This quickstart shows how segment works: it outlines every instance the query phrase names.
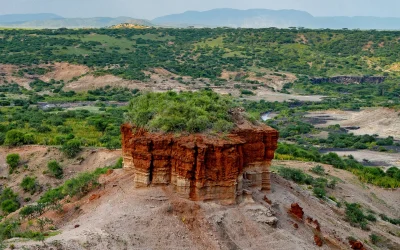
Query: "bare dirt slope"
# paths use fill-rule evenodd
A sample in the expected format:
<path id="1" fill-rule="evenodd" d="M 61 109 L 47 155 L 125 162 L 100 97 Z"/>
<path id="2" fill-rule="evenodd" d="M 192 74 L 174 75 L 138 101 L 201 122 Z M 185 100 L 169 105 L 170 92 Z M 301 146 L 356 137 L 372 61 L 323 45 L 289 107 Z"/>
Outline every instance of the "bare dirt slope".
<path id="1" fill-rule="evenodd" d="M 17 83 L 21 86 L 26 87 L 24 88 L 30 89 L 29 84 L 29 83 L 33 81 L 32 79 L 28 78 L 22 78 L 15 75 L 19 69 L 19 67 L 15 65 L 5 64 L 0 64 L 0 85 L 8 83 L 13 83 L 13 82 Z"/>
<path id="2" fill-rule="evenodd" d="M 71 81 L 72 79 L 77 78 L 89 72 L 90 70 L 87 66 L 81 65 L 77 65 L 66 63 L 54 63 L 51 67 L 51 71 L 44 75 L 40 77 L 40 79 L 47 82 L 53 79 L 57 81 L 63 80 L 65 82 Z"/>
<path id="3" fill-rule="evenodd" d="M 5 64 L 0 64 L 0 85 L 8 83 L 15 83 L 27 89 L 30 89 L 29 83 L 30 83 L 36 79 L 39 79 L 47 82 L 53 79 L 57 81 L 61 81 L 68 82 L 74 79 L 76 79 L 86 74 L 91 70 L 86 66 L 81 65 L 77 65 L 61 62 L 63 63 L 45 64 L 38 65 L 38 67 L 47 69 L 48 71 L 45 75 L 31 75 L 27 74 L 19 75 L 17 74 L 19 70 L 24 69 L 30 68 L 26 66 L 20 66 Z"/>
<path id="4" fill-rule="evenodd" d="M 245 78 L 251 81 L 256 81 L 276 90 L 282 90 L 283 86 L 287 83 L 294 82 L 298 78 L 293 74 L 287 72 L 283 73 L 277 73 L 266 70 L 264 70 L 258 74 L 256 74 L 253 72 L 238 72 L 228 71 L 224 70 L 221 75 L 221 78 L 227 81 L 234 81 L 237 79 Z"/>
<path id="5" fill-rule="evenodd" d="M 48 212 L 43 216 L 54 219 L 61 233 L 44 241 L 46 246 L 39 242 L 22 242 L 18 239 L 13 239 L 7 242 L 13 243 L 17 249 L 90 249 L 350 249 L 346 238 L 352 236 L 363 241 L 364 245 L 372 249 L 398 249 L 400 242 L 400 228 L 378 219 L 377 223 L 371 223 L 371 231 L 367 232 L 350 226 L 344 219 L 344 210 L 314 197 L 310 191 L 273 174 L 272 179 L 272 192 L 266 196 L 272 201 L 271 205 L 264 201 L 264 194 L 254 190 L 252 196 L 239 205 L 225 206 L 214 203 L 191 202 L 177 197 L 169 187 L 153 187 L 142 189 L 133 189 L 133 173 L 123 170 L 117 170 L 107 176 L 101 177 L 102 187 L 79 200 L 64 205 L 64 213 Z M 324 166 L 331 176 L 335 176 L 341 180 L 336 189 L 330 192 L 338 199 L 353 202 L 358 202 L 377 213 L 382 213 L 394 217 L 400 215 L 400 193 L 362 185 L 350 173 Z M 296 202 L 305 209 L 304 221 L 300 220 L 287 213 L 292 203 Z M 306 171 L 315 165 L 311 163 L 288 162 L 275 162 L 274 164 L 299 168 Z M 384 238 L 384 245 L 375 248 L 367 239 L 372 232 Z M 315 235 L 320 236 L 324 244 L 321 248 L 317 247 L 314 242 Z M 275 227 L 270 225 L 276 217 L 279 221 Z M 394 235 L 388 234 L 390 230 Z"/>
<path id="6" fill-rule="evenodd" d="M 317 126 L 323 127 L 338 124 L 342 127 L 360 127 L 360 129 L 351 131 L 357 135 L 371 134 L 369 135 L 377 134 L 381 137 L 385 137 L 392 136 L 396 139 L 400 139 L 400 112 L 393 109 L 385 108 L 367 108 L 358 112 L 354 111 L 329 110 L 325 111 L 312 112 L 307 116 L 326 122 Z"/>

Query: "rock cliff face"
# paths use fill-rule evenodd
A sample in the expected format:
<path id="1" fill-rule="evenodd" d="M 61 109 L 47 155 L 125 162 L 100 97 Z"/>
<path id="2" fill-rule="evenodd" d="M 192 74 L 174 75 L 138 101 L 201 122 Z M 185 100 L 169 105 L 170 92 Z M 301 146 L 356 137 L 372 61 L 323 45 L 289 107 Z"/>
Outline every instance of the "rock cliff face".
<path id="1" fill-rule="evenodd" d="M 277 147 L 278 131 L 266 126 L 260 126 L 244 129 L 239 129 L 221 138 L 213 138 L 200 134 L 180 136 L 169 134 L 149 133 L 142 129 L 138 129 L 126 124 L 121 127 L 124 164 L 124 168 L 133 170 L 134 176 L 134 186 L 139 187 L 146 187 L 150 185 L 173 185 L 176 192 L 182 196 L 194 200 L 217 200 L 227 203 L 233 203 L 241 199 L 244 190 L 251 185 L 265 190 L 270 190 L 270 176 L 269 167 Z"/>
<path id="2" fill-rule="evenodd" d="M 378 84 L 384 82 L 385 78 L 387 77 L 379 76 L 335 76 L 337 77 L 323 78 L 317 78 L 311 79 L 312 83 L 316 84 L 325 83 L 349 84 L 354 84 L 354 83 L 358 84 L 369 83 Z"/>

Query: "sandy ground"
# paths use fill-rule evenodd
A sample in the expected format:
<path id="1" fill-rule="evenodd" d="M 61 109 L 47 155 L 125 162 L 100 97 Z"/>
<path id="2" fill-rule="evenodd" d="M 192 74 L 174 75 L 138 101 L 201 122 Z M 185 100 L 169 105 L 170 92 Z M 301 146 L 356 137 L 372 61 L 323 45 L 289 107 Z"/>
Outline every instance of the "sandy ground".
<path id="1" fill-rule="evenodd" d="M 256 92 L 256 96 L 251 96 L 246 98 L 246 99 L 258 101 L 263 100 L 273 102 L 278 101 L 276 102 L 281 102 L 293 100 L 305 101 L 318 102 L 322 101 L 323 96 L 314 95 L 310 96 L 306 95 L 286 94 L 277 92 L 273 92 L 269 90 L 261 90 L 259 91 L 254 91 Z"/>
<path id="2" fill-rule="evenodd" d="M 384 166 L 386 169 L 392 166 L 396 166 L 396 167 L 400 168 L 400 154 L 398 153 L 390 153 L 380 152 L 368 150 L 351 150 L 347 151 L 331 151 L 336 153 L 340 156 L 347 156 L 352 155 L 358 161 L 363 163 L 364 159 L 369 161 L 372 164 L 378 166 Z"/>
<path id="3" fill-rule="evenodd" d="M 399 228 L 380 220 L 371 224 L 371 231 L 367 232 L 353 227 L 343 220 L 344 211 L 326 201 L 322 201 L 314 197 L 308 189 L 285 180 L 273 173 L 272 180 L 272 190 L 267 196 L 272 202 L 271 206 L 263 200 L 264 194 L 253 189 L 253 198 L 237 205 L 223 206 L 213 202 L 193 202 L 179 198 L 172 192 L 171 187 L 153 187 L 141 189 L 134 189 L 132 184 L 133 173 L 123 170 L 117 170 L 110 175 L 101 177 L 102 187 L 79 200 L 65 205 L 63 213 L 49 212 L 44 215 L 55 220 L 61 233 L 44 241 L 46 246 L 39 242 L 26 242 L 11 238 L 7 243 L 13 243 L 17 249 L 87 249 L 245 249 L 349 249 L 346 237 L 353 236 L 363 241 L 369 249 L 399 249 L 400 238 L 389 234 L 388 231 L 400 232 Z M 328 195 L 334 195 L 339 201 L 358 202 L 377 213 L 384 213 L 391 217 L 400 216 L 400 192 L 381 189 L 362 184 L 348 172 L 324 166 L 329 174 L 341 180 L 335 190 L 330 190 Z M 293 202 L 297 202 L 304 208 L 305 216 L 318 220 L 321 225 L 320 233 L 305 222 L 294 218 L 286 213 Z M 316 164 L 290 161 L 275 161 L 273 165 L 283 165 L 308 171 Z M 375 233 L 384 237 L 384 245 L 375 247 L 367 241 L 370 233 Z M 313 243 L 314 233 L 320 234 L 325 244 L 319 248 Z M 267 221 L 275 216 L 279 221 L 275 227 L 268 225 Z M 88 199 L 94 195 L 97 199 Z"/>
<path id="4" fill-rule="evenodd" d="M 61 62 L 63 63 L 45 64 L 38 65 L 38 67 L 47 68 L 51 71 L 43 75 L 32 75 L 16 76 L 15 73 L 17 73 L 19 69 L 26 68 L 13 65 L 5 64 L 0 64 L 0 84 L 4 84 L 6 82 L 10 83 L 14 82 L 27 89 L 31 89 L 29 83 L 37 79 L 48 82 L 52 79 L 59 81 L 62 80 L 66 83 L 70 81 L 75 78 L 78 78 L 86 74 L 90 71 L 88 67 L 81 65 L 75 65 L 67 63 Z"/>
<path id="5" fill-rule="evenodd" d="M 81 65 L 77 65 L 66 63 L 53 63 L 55 64 L 51 65 L 52 71 L 40 77 L 40 79 L 47 82 L 53 79 L 58 81 L 63 80 L 64 82 L 68 82 L 72 80 L 73 78 L 77 78 L 89 72 L 90 70 L 87 66 Z"/>
<path id="6" fill-rule="evenodd" d="M 392 136 L 399 141 L 400 137 L 400 112 L 389 108 L 369 108 L 358 111 L 360 112 L 351 111 L 331 110 L 314 112 L 310 112 L 306 117 L 314 118 L 323 123 L 316 126 L 319 127 L 326 127 L 330 125 L 338 124 L 342 127 L 360 127 L 360 129 L 350 131 L 357 135 L 371 134 L 369 135 L 377 134 L 381 137 L 385 137 Z"/>
<path id="7" fill-rule="evenodd" d="M 97 89 L 100 88 L 104 88 L 105 86 L 118 87 L 133 89 L 137 88 L 138 89 L 142 89 L 144 85 L 140 82 L 124 80 L 124 79 L 112 75 L 108 75 L 96 77 L 92 75 L 87 75 L 82 77 L 75 81 L 70 82 L 65 85 L 64 90 L 67 91 L 73 90 L 74 91 L 79 92 Z"/>

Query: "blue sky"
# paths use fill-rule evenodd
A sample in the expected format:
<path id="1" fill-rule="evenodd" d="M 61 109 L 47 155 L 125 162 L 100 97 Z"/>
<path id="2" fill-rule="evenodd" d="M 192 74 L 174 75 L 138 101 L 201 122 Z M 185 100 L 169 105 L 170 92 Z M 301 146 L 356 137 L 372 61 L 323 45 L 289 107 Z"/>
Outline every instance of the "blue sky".
<path id="1" fill-rule="evenodd" d="M 400 17 L 400 0 L 200 0 L 202 1 L 194 0 L 0 0 L 0 14 L 33 13 L 55 13 L 67 17 L 120 16 L 127 16 L 150 19 L 163 15 L 183 12 L 189 10 L 207 10 L 215 8 L 229 8 L 246 9 L 255 8 L 278 9 L 292 9 L 303 10 L 308 12 L 315 16 L 369 16 L 392 17 Z"/>

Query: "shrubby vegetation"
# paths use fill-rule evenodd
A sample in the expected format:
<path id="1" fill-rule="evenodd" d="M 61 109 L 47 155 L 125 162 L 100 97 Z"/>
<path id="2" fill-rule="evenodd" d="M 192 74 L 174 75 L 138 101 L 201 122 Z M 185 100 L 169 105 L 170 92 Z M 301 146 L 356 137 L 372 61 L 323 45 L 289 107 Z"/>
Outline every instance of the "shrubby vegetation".
<path id="1" fill-rule="evenodd" d="M 400 225 L 400 218 L 396 219 L 395 218 L 391 218 L 383 214 L 380 214 L 380 218 L 383 220 L 395 225 Z"/>
<path id="2" fill-rule="evenodd" d="M 201 91 L 199 92 L 183 92 L 178 94 L 174 92 L 160 93 L 148 93 L 134 98 L 130 103 L 127 115 L 127 121 L 139 127 L 143 127 L 151 131 L 174 132 L 180 132 L 185 131 L 193 133 L 203 132 L 207 130 L 212 130 L 218 132 L 229 132 L 234 126 L 233 119 L 229 112 L 235 105 L 231 98 L 219 95 L 211 91 Z"/>
<path id="3" fill-rule="evenodd" d="M 215 79 L 221 74 L 222 70 L 239 70 L 254 67 L 271 69 L 313 76 L 346 75 L 365 75 L 384 74 L 385 66 L 396 63 L 398 57 L 397 40 L 399 33 L 395 31 L 325 30 L 267 28 L 263 29 L 174 29 L 153 28 L 144 30 L 128 29 L 88 29 L 74 30 L 70 29 L 60 30 L 1 30 L 0 34 L 3 38 L 0 44 L 0 62 L 11 64 L 36 64 L 59 60 L 99 68 L 98 74 L 109 73 L 128 79 L 146 80 L 146 75 L 141 71 L 157 67 L 163 67 L 176 74 Z M 47 69 L 37 67 L 19 71 L 20 75 L 43 74 Z M 108 65 L 125 65 L 126 68 L 114 67 L 104 70 Z M 370 41 L 373 42 L 368 50 L 363 49 Z M 312 68 L 307 62 L 313 62 Z M 299 39 L 300 34 L 305 40 Z M 385 46 L 378 46 L 383 42 Z"/>
<path id="4" fill-rule="evenodd" d="M 20 160 L 20 155 L 18 154 L 9 154 L 8 156 L 7 154 L 6 161 L 9 167 L 9 171 L 11 175 L 12 174 L 19 164 Z"/>
<path id="5" fill-rule="evenodd" d="M 364 230 L 369 230 L 368 223 L 368 221 L 374 222 L 378 219 L 372 214 L 370 214 L 366 215 L 363 211 L 360 204 L 355 203 L 345 203 L 346 207 L 345 211 L 346 217 L 346 218 L 352 226 L 361 228 Z"/>
<path id="6" fill-rule="evenodd" d="M 20 215 L 24 217 L 33 216 L 39 216 L 44 213 L 47 209 L 52 208 L 57 208 L 57 204 L 63 199 L 67 196 L 72 197 L 77 196 L 81 196 L 85 195 L 92 190 L 99 186 L 98 179 L 100 175 L 106 173 L 109 168 L 99 168 L 93 172 L 89 172 L 81 173 L 76 177 L 66 181 L 64 184 L 56 188 L 53 188 L 47 191 L 41 196 L 36 205 L 28 205 L 21 209 Z"/>
<path id="7" fill-rule="evenodd" d="M 87 108 L 95 111 L 90 111 L 85 109 L 71 110 L 64 110 L 60 108 L 52 108 L 43 110 L 35 107 L 14 107 L 0 108 L 0 145 L 17 146 L 31 144 L 54 145 L 61 145 L 73 139 L 79 139 L 83 146 L 89 146 L 106 147 L 111 149 L 120 148 L 120 133 L 119 129 L 124 120 L 123 115 L 126 107 L 112 107 L 99 103 L 99 107 Z"/>
<path id="8" fill-rule="evenodd" d="M 400 181 L 398 172 L 399 170 L 392 167 L 389 172 L 384 172 L 381 168 L 373 167 L 365 167 L 351 156 L 347 158 L 341 158 L 335 153 L 321 154 L 315 147 L 303 147 L 298 145 L 283 143 L 279 143 L 279 146 L 276 152 L 275 158 L 279 160 L 295 160 L 319 162 L 332 165 L 336 168 L 343 169 L 351 172 L 357 176 L 361 181 L 385 188 L 396 188 L 400 187 Z"/>
<path id="9" fill-rule="evenodd" d="M 0 207 L 4 214 L 8 214 L 13 212 L 19 209 L 20 205 L 20 204 L 18 201 L 18 195 L 13 192 L 10 188 L 5 188 L 1 191 L 0 196 Z"/>
<path id="10" fill-rule="evenodd" d="M 39 185 L 36 179 L 36 177 L 25 176 L 22 181 L 20 185 L 23 189 L 25 192 L 29 192 L 33 195 L 38 189 Z"/>
<path id="11" fill-rule="evenodd" d="M 304 184 L 309 185 L 313 187 L 313 192 L 316 197 L 323 199 L 325 199 L 327 194 L 326 189 L 327 188 L 329 188 L 334 189 L 336 185 L 336 180 L 334 179 L 330 180 L 321 177 L 317 178 L 312 177 L 312 176 L 305 173 L 301 170 L 297 169 L 281 167 L 279 167 L 278 170 L 278 174 L 284 178 L 293 181 L 298 184 Z"/>
<path id="12" fill-rule="evenodd" d="M 53 160 L 53 161 L 48 162 L 47 169 L 48 167 L 48 172 L 53 176 L 58 179 L 62 179 L 64 174 L 63 169 L 57 161 Z"/>
<path id="13" fill-rule="evenodd" d="M 63 143 L 61 150 L 68 158 L 74 158 L 81 150 L 81 141 L 77 139 L 73 139 L 71 140 Z"/>

